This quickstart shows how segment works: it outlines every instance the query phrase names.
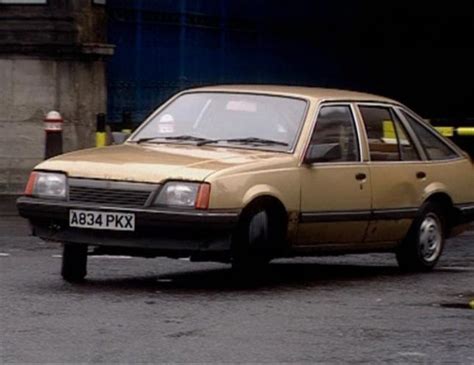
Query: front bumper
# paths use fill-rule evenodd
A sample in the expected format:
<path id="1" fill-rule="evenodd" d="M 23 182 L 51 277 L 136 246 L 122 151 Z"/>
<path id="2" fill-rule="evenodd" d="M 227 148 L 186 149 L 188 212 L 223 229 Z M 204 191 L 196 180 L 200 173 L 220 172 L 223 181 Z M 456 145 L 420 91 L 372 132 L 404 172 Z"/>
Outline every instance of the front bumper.
<path id="1" fill-rule="evenodd" d="M 146 255 L 176 257 L 200 254 L 224 253 L 230 250 L 231 235 L 237 224 L 240 211 L 212 211 L 139 208 L 129 208 L 40 199 L 26 197 L 22 197 L 17 200 L 17 208 L 22 217 L 29 219 L 35 234 L 43 239 L 61 242 L 84 244 L 93 246 L 138 249 L 148 253 Z M 131 232 L 76 228 L 69 227 L 69 209 L 91 210 L 96 211 L 130 213 L 135 214 L 135 231 Z"/>

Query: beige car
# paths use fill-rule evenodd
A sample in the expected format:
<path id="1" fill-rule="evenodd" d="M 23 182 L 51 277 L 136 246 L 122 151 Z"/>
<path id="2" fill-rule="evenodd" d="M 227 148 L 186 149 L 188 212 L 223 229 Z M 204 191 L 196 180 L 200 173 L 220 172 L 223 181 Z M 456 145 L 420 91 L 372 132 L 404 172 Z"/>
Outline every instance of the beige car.
<path id="1" fill-rule="evenodd" d="M 373 95 L 328 89 L 270 86 L 217 86 L 189 90 L 178 94 L 154 112 L 124 144 L 69 153 L 40 163 L 32 173 L 24 195 L 17 201 L 21 216 L 29 219 L 38 237 L 64 243 L 62 273 L 64 280 L 78 281 L 86 277 L 87 253 L 122 254 L 150 257 L 164 256 L 228 262 L 241 269 L 254 267 L 276 257 L 371 252 L 394 252 L 401 268 L 409 270 L 429 270 L 436 264 L 442 252 L 445 239 L 463 231 L 474 218 L 474 167 L 468 156 L 439 134 L 414 113 L 396 101 Z"/>

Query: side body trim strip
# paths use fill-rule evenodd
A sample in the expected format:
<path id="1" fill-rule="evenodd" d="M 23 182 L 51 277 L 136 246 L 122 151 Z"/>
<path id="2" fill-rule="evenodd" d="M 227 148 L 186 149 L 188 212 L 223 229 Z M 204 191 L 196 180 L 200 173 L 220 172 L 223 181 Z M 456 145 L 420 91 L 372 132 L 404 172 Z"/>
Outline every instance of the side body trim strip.
<path id="1" fill-rule="evenodd" d="M 300 222 L 303 223 L 330 222 L 355 221 L 378 220 L 388 220 L 411 219 L 415 217 L 420 208 L 412 208 L 390 209 L 377 210 L 345 211 L 310 212 L 302 213 L 300 215 Z"/>

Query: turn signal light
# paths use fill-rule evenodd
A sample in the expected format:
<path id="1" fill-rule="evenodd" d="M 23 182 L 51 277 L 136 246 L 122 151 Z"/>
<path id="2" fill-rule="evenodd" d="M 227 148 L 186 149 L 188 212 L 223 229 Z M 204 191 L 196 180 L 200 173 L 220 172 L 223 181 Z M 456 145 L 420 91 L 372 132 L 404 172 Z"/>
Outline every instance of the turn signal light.
<path id="1" fill-rule="evenodd" d="M 33 194 L 34 187 L 37 179 L 37 172 L 31 172 L 31 173 L 24 192 L 24 195 L 28 196 L 32 196 Z"/>
<path id="2" fill-rule="evenodd" d="M 210 191 L 211 187 L 210 184 L 201 184 L 198 191 L 195 204 L 195 208 L 204 210 L 208 209 L 209 205 L 210 195 Z"/>

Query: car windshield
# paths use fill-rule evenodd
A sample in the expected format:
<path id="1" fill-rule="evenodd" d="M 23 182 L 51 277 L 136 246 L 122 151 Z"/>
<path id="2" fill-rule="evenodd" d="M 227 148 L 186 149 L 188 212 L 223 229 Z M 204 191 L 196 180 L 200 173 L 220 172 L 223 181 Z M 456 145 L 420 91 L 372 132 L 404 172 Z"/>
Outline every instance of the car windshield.
<path id="1" fill-rule="evenodd" d="M 151 117 L 137 132 L 133 137 L 132 142 L 183 143 L 226 145 L 249 145 L 274 149 L 289 150 L 294 146 L 303 120 L 306 107 L 306 101 L 288 97 L 273 96 L 237 93 L 197 92 L 184 94 L 176 99 L 159 113 Z"/>

